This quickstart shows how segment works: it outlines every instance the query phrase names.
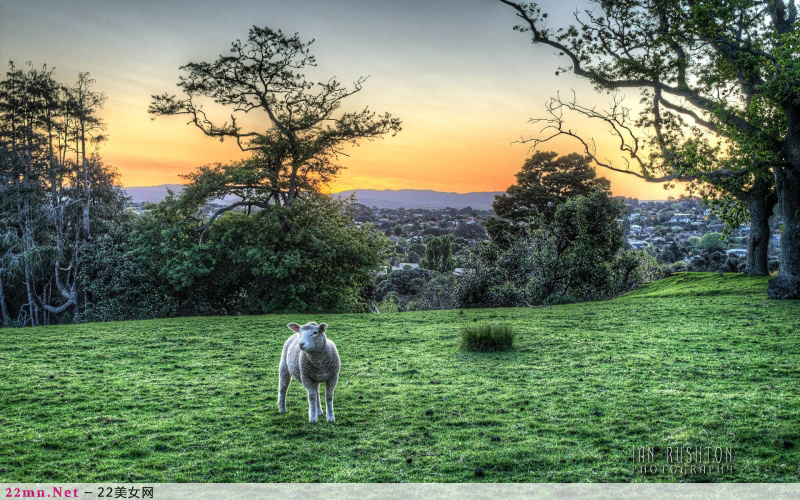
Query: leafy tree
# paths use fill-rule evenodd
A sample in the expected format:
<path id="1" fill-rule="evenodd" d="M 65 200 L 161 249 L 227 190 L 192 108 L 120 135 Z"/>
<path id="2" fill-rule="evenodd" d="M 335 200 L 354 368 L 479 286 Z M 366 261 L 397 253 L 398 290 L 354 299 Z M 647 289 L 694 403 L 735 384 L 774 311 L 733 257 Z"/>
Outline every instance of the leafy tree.
<path id="1" fill-rule="evenodd" d="M 673 239 L 670 244 L 666 246 L 662 252 L 662 256 L 663 262 L 668 263 L 672 263 L 682 259 L 686 256 L 685 252 L 681 248 Z"/>
<path id="2" fill-rule="evenodd" d="M 462 238 L 467 239 L 486 239 L 486 231 L 482 225 L 475 223 L 460 223 L 455 231 L 455 235 Z"/>
<path id="3" fill-rule="evenodd" d="M 140 229 L 134 232 L 134 228 L 150 220 L 149 216 L 122 222 L 103 234 L 96 235 L 86 247 L 82 255 L 81 281 L 94 298 L 94 306 L 78 316 L 79 321 L 113 321 L 173 317 L 180 315 L 179 302 L 168 282 L 159 273 L 163 265 L 163 255 L 155 250 L 161 247 L 161 240 L 152 233 L 143 234 Z M 144 239 L 148 235 L 153 239 Z"/>
<path id="4" fill-rule="evenodd" d="M 452 295 L 454 284 L 454 276 L 450 272 L 442 273 L 420 268 L 398 269 L 377 278 L 375 295 L 378 302 L 382 304 L 380 310 L 389 312 L 395 306 L 398 311 L 421 310 L 451 309 L 454 305 Z"/>
<path id="5" fill-rule="evenodd" d="M 205 230 L 222 213 L 242 207 L 250 211 L 253 207 L 264 208 L 277 203 L 290 206 L 299 196 L 317 191 L 337 174 L 341 167 L 335 163 L 344 146 L 397 133 L 400 129 L 400 120 L 387 113 L 378 115 L 366 108 L 356 112 L 338 112 L 343 101 L 362 89 L 365 77 L 358 78 L 350 90 L 333 78 L 317 83 L 309 80 L 303 72 L 317 65 L 309 50 L 313 41 L 303 42 L 297 35 L 287 36 L 280 31 L 253 26 L 245 42 L 238 40 L 232 43 L 229 55 L 221 56 L 214 62 L 188 63 L 180 68 L 186 73 L 177 83 L 183 94 L 182 98 L 167 93 L 153 97 L 148 111 L 156 117 L 164 115 L 187 115 L 190 122 L 209 137 L 234 139 L 242 150 L 252 153 L 251 157 L 235 165 L 206 166 L 188 177 L 191 185 L 184 196 L 187 201 L 219 198 L 234 194 L 242 200 L 219 210 L 206 223 Z M 205 97 L 231 110 L 231 121 L 220 124 L 208 117 L 201 103 Z M 243 115 L 262 117 L 261 123 L 255 130 L 245 131 L 239 121 Z"/>
<path id="6" fill-rule="evenodd" d="M 381 302 L 389 298 L 393 298 L 400 310 L 406 310 L 408 303 L 418 297 L 423 291 L 426 285 L 434 276 L 434 272 L 428 269 L 412 268 L 400 269 L 379 277 L 376 281 L 376 285 L 375 296 L 377 301 Z"/>
<path id="7" fill-rule="evenodd" d="M 698 244 L 698 248 L 704 252 L 708 253 L 719 252 L 724 252 L 727 247 L 725 242 L 726 240 L 722 234 L 718 232 L 710 232 L 703 235 Z"/>
<path id="8" fill-rule="evenodd" d="M 468 270 L 456 280 L 455 301 L 462 307 L 492 307 L 548 304 L 608 298 L 631 288 L 651 274 L 656 261 L 640 252 L 622 252 L 622 231 L 616 221 L 625 211 L 623 204 L 599 190 L 587 196 L 576 196 L 557 206 L 551 221 L 539 221 L 506 246 L 491 242 L 480 245 L 466 256 L 462 266 Z"/>
<path id="9" fill-rule="evenodd" d="M 172 197 L 153 207 L 150 213 L 136 218 L 129 237 L 116 248 L 111 240 L 100 251 L 92 279 L 97 295 L 104 299 L 96 306 L 103 319 L 198 315 L 260 314 L 282 312 L 358 312 L 368 310 L 372 299 L 372 272 L 382 266 L 390 248 L 388 240 L 370 226 L 355 227 L 346 212 L 348 201 L 337 201 L 321 195 L 305 196 L 289 206 L 277 206 L 250 214 L 243 211 L 230 212 L 222 216 L 209 228 L 202 241 L 191 220 L 184 215 L 181 199 Z M 146 298 L 142 308 L 126 306 L 141 298 Z"/>
<path id="10" fill-rule="evenodd" d="M 630 111 L 616 98 L 609 111 L 599 111 L 556 97 L 547 106 L 551 116 L 545 122 L 550 135 L 536 140 L 541 142 L 565 134 L 582 142 L 587 153 L 600 165 L 651 180 L 684 180 L 692 182 L 709 199 L 717 194 L 738 200 L 749 212 L 751 223 L 750 251 L 752 272 L 763 274 L 768 234 L 767 218 L 772 211 L 772 202 L 776 198 L 784 221 L 781 247 L 779 276 L 769 284 L 771 297 L 788 297 L 800 295 L 800 132 L 800 87 L 797 83 L 800 37 L 795 1 L 746 0 L 735 2 L 708 2 L 645 0 L 601 1 L 596 11 L 587 11 L 574 26 L 556 30 L 545 26 L 546 13 L 536 5 L 499 0 L 513 8 L 522 22 L 516 29 L 530 34 L 534 43 L 550 46 L 569 59 L 567 66 L 561 69 L 589 79 L 600 90 L 640 88 L 645 109 L 638 119 L 631 118 Z M 563 116 L 567 109 L 604 123 L 619 141 L 627 157 L 625 166 L 617 166 L 598 158 L 592 142 L 566 126 Z M 725 212 L 728 222 L 742 220 L 735 212 Z"/>
<path id="11" fill-rule="evenodd" d="M 421 263 L 422 268 L 444 273 L 455 270 L 455 262 L 453 258 L 452 239 L 450 234 L 432 238 L 427 244 L 425 251 L 425 256 Z"/>
<path id="12" fill-rule="evenodd" d="M 591 158 L 574 153 L 560 157 L 554 152 L 536 152 L 531 158 L 527 159 L 522 168 L 516 175 L 517 183 L 509 187 L 504 195 L 497 196 L 491 208 L 498 218 L 491 218 L 486 221 L 486 229 L 493 240 L 507 243 L 515 236 L 524 233 L 526 227 L 541 220 L 547 221 L 553 217 L 558 207 L 571 197 L 580 195 L 587 196 L 597 189 L 610 194 L 610 182 L 604 178 L 597 178 L 595 170 L 590 164 Z"/>
<path id="13" fill-rule="evenodd" d="M 414 252 L 421 256 L 425 254 L 425 245 L 416 242 L 411 244 L 408 248 L 409 253 L 410 252 Z"/>

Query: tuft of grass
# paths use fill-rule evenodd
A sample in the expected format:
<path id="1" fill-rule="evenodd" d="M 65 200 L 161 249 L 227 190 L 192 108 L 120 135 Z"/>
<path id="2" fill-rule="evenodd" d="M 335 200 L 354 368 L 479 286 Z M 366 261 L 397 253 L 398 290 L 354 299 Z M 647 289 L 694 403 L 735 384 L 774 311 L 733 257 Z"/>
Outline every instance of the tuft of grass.
<path id="1" fill-rule="evenodd" d="M 480 324 L 476 325 L 468 325 L 461 328 L 461 348 L 465 350 L 474 351 L 488 352 L 508 350 L 513 347 L 514 334 L 511 327 L 506 324 Z"/>

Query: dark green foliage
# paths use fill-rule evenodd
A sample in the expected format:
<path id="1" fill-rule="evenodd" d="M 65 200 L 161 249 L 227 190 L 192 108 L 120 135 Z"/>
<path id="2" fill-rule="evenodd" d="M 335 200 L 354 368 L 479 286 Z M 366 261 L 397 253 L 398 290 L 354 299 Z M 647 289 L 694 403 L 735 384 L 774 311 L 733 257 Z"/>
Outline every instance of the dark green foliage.
<path id="1" fill-rule="evenodd" d="M 455 262 L 453 258 L 453 251 L 452 238 L 448 233 L 442 236 L 435 237 L 427 242 L 424 259 L 420 262 L 423 268 L 439 272 L 449 272 L 454 270 L 455 266 Z"/>
<path id="2" fill-rule="evenodd" d="M 667 245 L 661 253 L 661 260 L 665 263 L 672 263 L 681 260 L 686 257 L 686 251 L 683 249 L 673 240 L 669 245 Z"/>
<path id="3" fill-rule="evenodd" d="M 168 282 L 160 277 L 157 270 L 161 255 L 154 251 L 159 246 L 157 242 L 146 243 L 136 234 L 132 234 L 133 223 L 126 223 L 118 226 L 108 233 L 97 237 L 87 246 L 81 257 L 83 265 L 80 277 L 81 281 L 94 298 L 94 307 L 84 312 L 75 319 L 82 321 L 112 321 L 172 317 L 179 315 L 179 304 Z"/>
<path id="4" fill-rule="evenodd" d="M 231 212 L 220 217 L 208 229 L 201 241 L 193 223 L 181 215 L 179 199 L 169 199 L 154 207 L 150 214 L 140 217 L 117 259 L 120 264 L 98 272 L 97 286 L 103 286 L 98 308 L 104 311 L 104 317 L 116 318 L 224 314 L 250 314 L 287 311 L 304 312 L 362 311 L 368 308 L 371 296 L 372 280 L 370 272 L 381 266 L 389 248 L 388 240 L 369 226 L 357 229 L 345 212 L 346 204 L 321 196 L 310 196 L 285 207 L 277 206 L 248 215 L 243 212 Z M 153 307 L 123 310 L 120 317 L 114 316 L 122 304 L 129 304 L 143 296 Z M 124 286 L 115 285 L 123 280 Z"/>
<path id="5" fill-rule="evenodd" d="M 434 273 L 433 278 L 427 281 L 421 292 L 415 300 L 411 301 L 408 305 L 408 310 L 432 310 L 451 309 L 455 307 L 453 292 L 455 285 L 455 275 L 449 271 L 445 273 Z"/>
<path id="6" fill-rule="evenodd" d="M 414 252 L 421 256 L 425 255 L 425 245 L 415 242 L 409 245 L 408 250 L 410 252 Z"/>
<path id="7" fill-rule="evenodd" d="M 723 251 L 716 250 L 714 251 L 705 251 L 697 255 L 693 256 L 686 267 L 686 270 L 697 272 L 746 272 L 746 259 L 742 257 L 738 257 L 734 255 L 726 255 Z"/>
<path id="8" fill-rule="evenodd" d="M 460 333 L 460 348 L 464 350 L 484 352 L 500 351 L 512 349 L 513 345 L 514 335 L 512 328 L 508 325 L 504 324 L 479 324 L 475 325 L 468 325 L 461 328 Z"/>
<path id="9" fill-rule="evenodd" d="M 469 239 L 485 239 L 487 235 L 484 227 L 479 224 L 471 223 L 473 224 L 466 223 L 462 223 L 458 225 L 455 231 L 455 235 L 462 238 Z"/>
<path id="10" fill-rule="evenodd" d="M 726 243 L 727 239 L 724 235 L 718 232 L 713 232 L 703 235 L 698 244 L 698 248 L 703 251 L 709 253 L 720 252 L 724 252 L 727 247 Z"/>
<path id="11" fill-rule="evenodd" d="M 596 191 L 587 197 L 579 196 L 571 198 L 557 207 L 551 221 L 538 220 L 533 226 L 507 244 L 486 243 L 478 247 L 468 255 L 462 265 L 467 271 L 457 279 L 455 298 L 459 307 L 492 307 L 546 304 L 605 299 L 630 289 L 644 280 L 653 278 L 651 268 L 655 266 L 655 260 L 644 257 L 640 252 L 622 252 L 622 231 L 616 220 L 625 213 L 621 202 L 609 197 L 604 191 Z"/>
<path id="12" fill-rule="evenodd" d="M 426 269 L 416 268 L 408 268 L 395 270 L 387 274 L 379 276 L 376 280 L 375 298 L 377 302 L 382 303 L 392 300 L 400 311 L 408 310 L 409 303 L 419 298 L 425 288 L 428 281 L 433 278 L 434 272 Z"/>
<path id="13" fill-rule="evenodd" d="M 452 273 L 441 273 L 419 268 L 408 268 L 393 271 L 387 274 L 378 277 L 375 293 L 376 300 L 380 303 L 378 310 L 382 311 L 396 308 L 400 311 L 450 309 L 454 307 L 452 292 L 453 292 L 455 278 Z"/>
<path id="14" fill-rule="evenodd" d="M 420 293 L 426 282 L 433 277 L 433 272 L 427 269 L 413 268 L 399 269 L 378 277 L 376 281 L 377 283 L 375 294 L 377 300 L 382 300 L 391 293 L 407 296 L 413 296 Z"/>
<path id="15" fill-rule="evenodd" d="M 597 178 L 595 170 L 590 163 L 591 158 L 574 153 L 560 157 L 554 152 L 545 152 L 539 151 L 526 160 L 521 170 L 516 174 L 517 183 L 509 187 L 504 195 L 496 197 L 492 207 L 493 211 L 500 219 L 493 218 L 486 221 L 487 232 L 495 242 L 507 243 L 524 233 L 524 228 L 552 218 L 555 214 L 558 206 L 564 203 L 569 198 L 581 195 L 586 196 L 597 190 L 610 194 L 610 182 L 604 178 Z"/>

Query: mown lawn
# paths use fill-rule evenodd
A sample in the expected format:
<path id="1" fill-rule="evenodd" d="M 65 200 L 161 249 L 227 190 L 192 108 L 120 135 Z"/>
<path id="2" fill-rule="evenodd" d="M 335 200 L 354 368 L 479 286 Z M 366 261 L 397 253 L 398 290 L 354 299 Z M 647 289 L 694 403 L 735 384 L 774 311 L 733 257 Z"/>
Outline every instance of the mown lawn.
<path id="1" fill-rule="evenodd" d="M 713 481 L 800 482 L 800 302 L 770 300 L 766 299 L 766 279 L 729 274 L 682 274 L 652 284 L 612 301 L 532 309 L 520 308 L 363 315 L 309 315 L 179 319 L 0 330 L 0 482 L 407 482 L 524 482 Z M 306 393 L 296 381 L 289 388 L 287 414 L 277 411 L 277 367 L 283 342 L 290 334 L 286 322 L 329 322 L 329 336 L 338 346 L 343 366 L 336 392 L 336 423 L 308 424 Z M 493 354 L 459 352 L 459 327 L 481 322 L 511 324 L 517 333 L 514 350 Z M 731 472 L 670 473 L 665 449 L 679 447 L 713 447 L 732 449 Z M 634 460 L 634 447 L 653 449 L 657 472 L 644 474 Z"/>

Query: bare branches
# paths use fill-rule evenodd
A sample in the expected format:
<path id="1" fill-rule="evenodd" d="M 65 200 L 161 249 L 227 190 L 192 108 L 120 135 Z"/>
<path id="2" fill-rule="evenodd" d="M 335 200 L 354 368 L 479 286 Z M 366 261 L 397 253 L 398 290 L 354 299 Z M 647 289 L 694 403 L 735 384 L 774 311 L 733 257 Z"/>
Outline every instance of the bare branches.
<path id="1" fill-rule="evenodd" d="M 579 22 L 580 29 L 573 26 L 555 33 L 542 27 L 545 14 L 534 4 L 523 4 L 505 0 L 499 1 L 514 8 L 523 25 L 514 28 L 519 31 L 531 33 L 533 43 L 551 46 L 570 59 L 571 67 L 565 68 L 580 77 L 586 78 L 602 89 L 648 88 L 685 100 L 696 108 L 715 117 L 720 123 L 751 133 L 759 133 L 759 128 L 744 118 L 736 111 L 706 96 L 701 86 L 693 86 L 686 69 L 693 61 L 703 56 L 702 49 L 693 45 L 691 39 L 681 33 L 688 18 L 672 21 L 659 5 L 651 6 L 646 2 L 621 2 L 605 5 L 607 16 L 601 17 L 588 13 L 589 23 Z M 655 9 L 659 22 L 652 24 L 649 20 L 651 8 Z M 665 58 L 666 50 L 671 53 L 671 57 Z M 713 123 L 706 119 L 704 123 Z"/>
<path id="2" fill-rule="evenodd" d="M 646 160 L 641 157 L 641 148 L 640 141 L 632 127 L 633 123 L 630 118 L 630 110 L 622 105 L 622 100 L 615 95 L 609 111 L 599 111 L 595 108 L 587 108 L 577 103 L 574 90 L 572 100 L 566 101 L 561 98 L 560 94 L 546 103 L 547 118 L 529 120 L 533 123 L 541 123 L 545 125 L 540 132 L 546 134 L 543 138 L 520 139 L 519 143 L 532 143 L 531 149 L 535 149 L 541 144 L 562 136 L 567 136 L 576 140 L 583 146 L 585 154 L 591 157 L 597 165 L 610 170 L 623 173 L 654 182 L 673 180 L 678 177 L 671 176 L 654 179 L 649 173 L 651 169 Z M 619 142 L 619 149 L 626 155 L 621 157 L 625 164 L 625 168 L 617 167 L 610 159 L 602 159 L 598 156 L 596 144 L 594 138 L 585 138 L 580 134 L 566 127 L 566 121 L 564 117 L 564 110 L 573 111 L 591 120 L 601 122 L 613 132 Z M 635 163 L 629 162 L 628 157 Z"/>
<path id="3" fill-rule="evenodd" d="M 563 100 L 559 94 L 545 104 L 549 118 L 531 119 L 531 123 L 544 125 L 540 131 L 542 137 L 523 139 L 515 142 L 532 144 L 531 149 L 535 149 L 540 145 L 560 137 L 569 137 L 581 144 L 584 152 L 599 166 L 609 170 L 626 174 L 651 182 L 691 182 L 696 181 L 717 184 L 727 183 L 750 175 L 747 169 L 714 168 L 705 162 L 712 148 L 692 140 L 685 143 L 678 142 L 676 138 L 666 136 L 667 130 L 671 127 L 661 114 L 659 104 L 664 100 L 656 93 L 653 97 L 655 117 L 653 122 L 654 138 L 658 146 L 646 153 L 639 129 L 630 116 L 630 109 L 622 105 L 622 99 L 615 95 L 608 111 L 578 105 L 574 92 L 571 100 Z M 599 157 L 595 137 L 587 137 L 568 127 L 564 111 L 573 112 L 591 121 L 600 123 L 616 139 L 624 166 L 618 166 L 610 159 Z M 690 153 L 693 149 L 701 148 L 704 154 Z M 752 168 L 763 168 L 768 165 L 755 164 Z"/>
<path id="4" fill-rule="evenodd" d="M 200 242 L 202 243 L 206 233 L 216 219 L 225 213 L 236 209 L 236 208 L 244 206 L 249 208 L 255 206 L 264 209 L 268 209 L 271 205 L 267 202 L 258 202 L 250 200 L 245 200 L 233 203 L 219 209 L 200 227 L 196 230 L 200 233 Z"/>

